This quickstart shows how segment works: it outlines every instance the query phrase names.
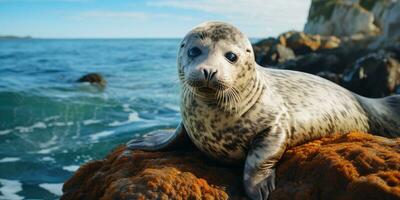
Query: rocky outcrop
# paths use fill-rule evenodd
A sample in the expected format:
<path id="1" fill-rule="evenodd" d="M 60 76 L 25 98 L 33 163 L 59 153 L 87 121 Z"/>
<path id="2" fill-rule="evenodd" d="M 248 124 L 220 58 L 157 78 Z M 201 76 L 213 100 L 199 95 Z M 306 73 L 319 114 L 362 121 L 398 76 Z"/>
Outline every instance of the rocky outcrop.
<path id="1" fill-rule="evenodd" d="M 84 165 L 64 184 L 62 200 L 97 199 L 234 199 L 246 199 L 241 181 L 242 177 L 242 167 L 225 166 L 205 157 L 198 151 L 178 151 L 160 152 L 126 151 L 123 145 L 108 155 L 104 160 L 90 162 Z M 400 139 L 389 139 L 362 133 L 351 133 L 344 135 L 337 135 L 313 141 L 291 149 L 287 151 L 277 167 L 277 188 L 271 195 L 271 199 L 375 199 L 400 199 Z"/>
<path id="2" fill-rule="evenodd" d="M 275 38 L 268 38 L 253 45 L 257 63 L 262 66 L 283 69 L 295 70 L 314 74 L 330 80 L 358 94 L 368 97 L 382 97 L 400 93 L 400 12 L 400 0 L 381 0 L 377 1 L 369 0 L 338 0 L 334 1 L 312 0 L 308 21 L 303 32 L 290 31 L 282 34 Z"/>
<path id="3" fill-rule="evenodd" d="M 241 181 L 241 169 L 238 167 L 230 167 L 219 165 L 205 157 L 203 154 L 197 151 L 188 150 L 164 152 L 125 151 L 125 147 L 121 146 L 113 151 L 103 160 L 90 162 L 80 167 L 73 177 L 65 183 L 63 188 L 64 194 L 61 198 L 63 200 L 84 200 L 99 199 L 103 200 L 114 199 L 201 199 L 228 199 L 228 197 L 240 199 L 245 197 Z"/>
<path id="4" fill-rule="evenodd" d="M 305 33 L 313 34 L 326 35 L 326 36 L 333 35 L 341 37 L 360 38 L 375 36 L 378 38 L 371 44 L 370 48 L 376 48 L 379 46 L 385 46 L 390 45 L 389 40 L 393 40 L 400 41 L 400 0 L 334 0 L 330 1 L 320 0 L 313 0 L 311 5 L 307 22 L 304 28 Z"/>
<path id="5" fill-rule="evenodd" d="M 333 1 L 317 0 L 313 0 L 310 8 L 309 15 L 307 22 L 304 28 L 304 32 L 312 34 L 330 35 L 343 36 L 351 36 L 357 34 L 375 35 L 379 33 L 380 29 L 374 24 L 374 15 L 364 8 L 357 2 L 350 0 L 339 0 Z"/>
<path id="6" fill-rule="evenodd" d="M 276 191 L 272 192 L 272 199 L 348 199 L 356 200 L 359 199 L 400 199 L 400 139 L 395 140 L 359 133 L 350 133 L 350 134 L 325 138 L 313 141 L 303 145 L 293 148 L 286 152 L 278 168 L 278 175 L 279 179 Z"/>
<path id="7" fill-rule="evenodd" d="M 356 92 L 361 95 L 372 97 L 381 97 L 397 92 L 396 90 L 400 85 L 400 67 L 399 58 L 392 52 L 382 50 L 375 53 L 371 53 L 357 60 L 353 68 L 346 72 L 342 84 L 351 90 Z"/>
<path id="8" fill-rule="evenodd" d="M 341 43 L 340 39 L 334 36 L 325 36 L 306 34 L 302 32 L 293 31 L 289 31 L 280 35 L 276 38 L 268 38 L 260 41 L 254 44 L 253 47 L 256 57 L 256 61 L 262 65 L 267 66 L 273 66 L 281 64 L 291 60 L 295 59 L 296 56 L 314 52 L 318 50 L 327 49 L 333 49 L 339 47 L 340 43 Z"/>

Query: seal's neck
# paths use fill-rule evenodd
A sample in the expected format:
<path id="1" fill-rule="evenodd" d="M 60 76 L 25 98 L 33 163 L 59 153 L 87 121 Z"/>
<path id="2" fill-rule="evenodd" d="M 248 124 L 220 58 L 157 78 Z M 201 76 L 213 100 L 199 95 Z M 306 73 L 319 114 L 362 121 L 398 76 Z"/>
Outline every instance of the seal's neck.
<path id="1" fill-rule="evenodd" d="M 260 74 L 258 74 L 258 70 L 255 70 L 255 72 L 248 82 L 240 87 L 240 90 L 241 100 L 235 107 L 235 112 L 239 115 L 237 116 L 241 116 L 245 113 L 258 101 L 262 94 L 262 92 L 264 88 L 264 83 L 263 85 L 260 76 Z"/>

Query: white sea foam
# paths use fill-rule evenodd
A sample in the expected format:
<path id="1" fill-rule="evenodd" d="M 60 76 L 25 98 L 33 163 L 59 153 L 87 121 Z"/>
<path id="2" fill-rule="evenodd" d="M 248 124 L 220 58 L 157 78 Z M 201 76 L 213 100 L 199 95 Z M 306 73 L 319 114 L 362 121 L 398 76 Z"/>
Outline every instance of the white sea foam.
<path id="1" fill-rule="evenodd" d="M 2 130 L 0 131 L 0 135 L 5 135 L 10 133 L 13 131 L 10 129 L 6 129 L 8 130 Z"/>
<path id="2" fill-rule="evenodd" d="M 0 163 L 15 162 L 21 160 L 20 158 L 16 157 L 6 157 L 1 159 L 0 158 Z"/>
<path id="3" fill-rule="evenodd" d="M 17 194 L 18 192 L 22 191 L 22 185 L 19 181 L 15 180 L 0 179 L 0 184 L 2 185 L 0 189 L 0 191 L 2 195 L 0 195 L 0 199 L 21 200 L 25 198 L 24 197 Z"/>
<path id="4" fill-rule="evenodd" d="M 26 126 L 28 127 L 22 126 L 15 127 L 15 129 L 19 131 L 21 133 L 26 133 L 31 132 L 35 129 L 43 129 L 47 128 L 47 125 L 43 122 L 38 122 L 36 123 L 31 126 Z"/>
<path id="5" fill-rule="evenodd" d="M 79 168 L 79 166 L 77 165 L 72 165 L 68 166 L 63 166 L 62 169 L 63 169 L 70 172 L 74 172 L 78 170 Z"/>
<path id="6" fill-rule="evenodd" d="M 51 153 L 51 152 L 59 149 L 59 146 L 53 146 L 55 147 L 45 148 L 47 149 L 42 149 L 37 152 L 39 154 L 47 154 Z"/>
<path id="7" fill-rule="evenodd" d="M 114 132 L 115 131 L 103 131 L 101 132 L 95 133 L 91 135 L 90 134 L 90 139 L 94 141 L 97 141 L 98 139 L 112 135 Z"/>
<path id="8" fill-rule="evenodd" d="M 60 116 L 52 116 L 45 118 L 44 121 L 46 122 L 60 118 Z"/>
<path id="9" fill-rule="evenodd" d="M 83 123 L 84 125 L 88 125 L 100 123 L 101 121 L 102 120 L 89 119 L 88 120 L 84 120 Z"/>
<path id="10" fill-rule="evenodd" d="M 41 160 L 44 161 L 55 162 L 55 159 L 51 157 L 47 156 L 44 157 L 43 156 Z"/>
<path id="11" fill-rule="evenodd" d="M 130 113 L 128 117 L 128 120 L 124 121 L 115 121 L 109 124 L 109 126 L 119 126 L 124 125 L 137 121 L 141 120 L 141 118 L 140 118 L 138 113 L 136 112 L 132 112 L 134 113 Z"/>
<path id="12" fill-rule="evenodd" d="M 58 137 L 57 135 L 53 135 L 52 138 L 45 142 L 41 143 L 38 144 L 41 149 L 43 149 L 48 148 L 57 144 L 58 142 Z"/>
<path id="13" fill-rule="evenodd" d="M 169 109 L 173 110 L 177 112 L 180 112 L 180 108 L 179 105 L 169 104 L 165 104 L 164 106 Z"/>
<path id="14" fill-rule="evenodd" d="M 43 184 L 39 184 L 39 188 L 40 187 L 48 191 L 53 194 L 58 195 L 56 196 L 61 196 L 62 194 L 62 189 L 63 183 L 41 183 Z"/>
<path id="15" fill-rule="evenodd" d="M 132 110 L 131 108 L 130 110 L 130 105 L 128 104 L 123 104 L 122 107 L 123 107 L 123 111 L 126 112 L 131 112 Z"/>
<path id="16" fill-rule="evenodd" d="M 71 126 L 75 123 L 71 122 L 54 122 L 47 125 L 50 127 L 55 127 L 53 126 L 60 127 L 67 126 Z"/>

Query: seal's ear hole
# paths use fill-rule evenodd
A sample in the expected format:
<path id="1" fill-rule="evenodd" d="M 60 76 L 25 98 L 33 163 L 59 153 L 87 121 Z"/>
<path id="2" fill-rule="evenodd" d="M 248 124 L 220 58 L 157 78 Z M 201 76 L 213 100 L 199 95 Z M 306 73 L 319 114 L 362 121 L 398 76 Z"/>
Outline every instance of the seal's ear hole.
<path id="1" fill-rule="evenodd" d="M 180 46 L 180 48 L 183 48 L 185 45 L 185 43 L 182 43 Z"/>
<path id="2" fill-rule="evenodd" d="M 251 53 L 251 50 L 250 49 L 246 49 L 246 52 Z"/>

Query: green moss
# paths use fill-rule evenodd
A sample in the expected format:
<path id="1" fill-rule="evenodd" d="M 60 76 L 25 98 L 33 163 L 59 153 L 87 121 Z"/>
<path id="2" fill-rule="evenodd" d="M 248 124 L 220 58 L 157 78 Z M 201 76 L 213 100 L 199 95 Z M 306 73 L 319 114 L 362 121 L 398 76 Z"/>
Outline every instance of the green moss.
<path id="1" fill-rule="evenodd" d="M 308 19 L 309 20 L 314 21 L 312 20 L 316 20 L 321 17 L 322 17 L 325 19 L 329 19 L 331 16 L 335 7 L 335 5 L 340 4 L 344 1 L 342 0 L 313 0 L 312 3 L 309 14 Z"/>

